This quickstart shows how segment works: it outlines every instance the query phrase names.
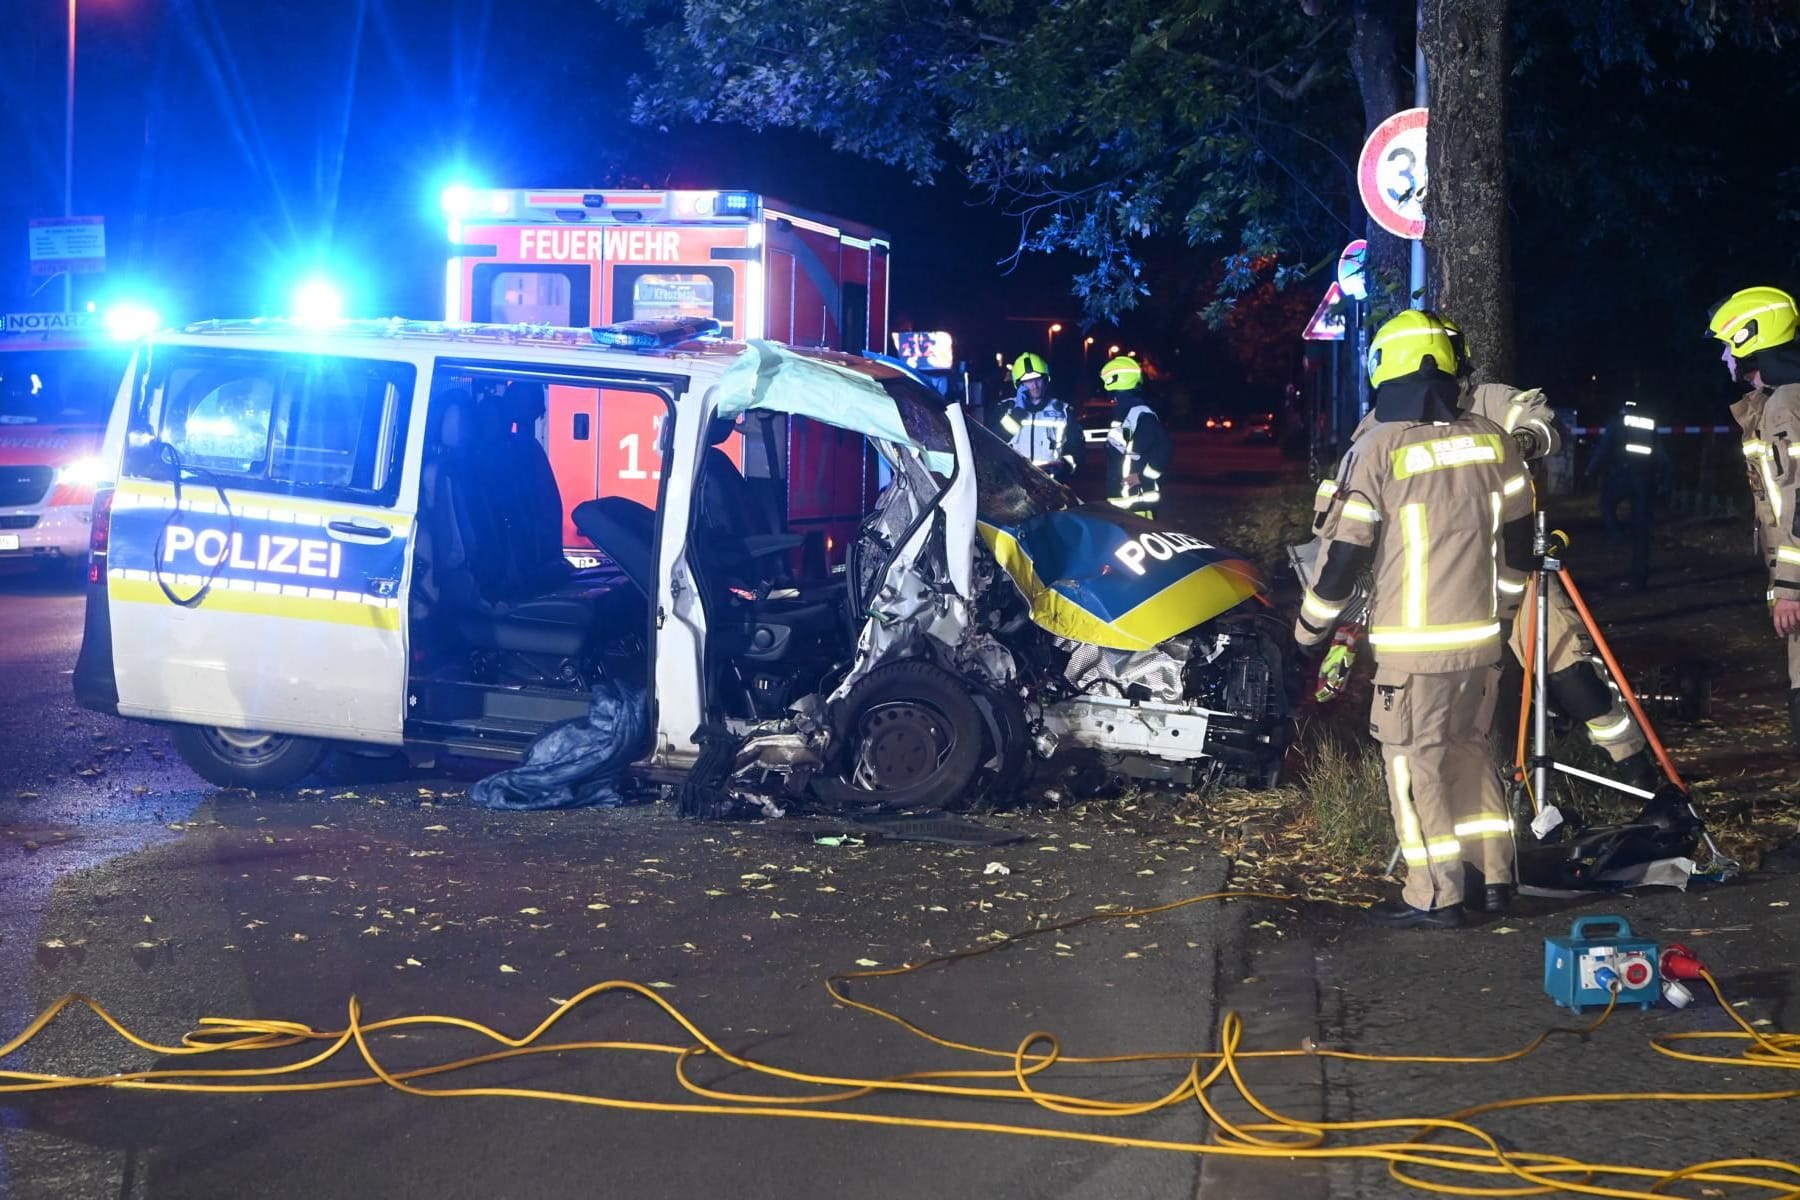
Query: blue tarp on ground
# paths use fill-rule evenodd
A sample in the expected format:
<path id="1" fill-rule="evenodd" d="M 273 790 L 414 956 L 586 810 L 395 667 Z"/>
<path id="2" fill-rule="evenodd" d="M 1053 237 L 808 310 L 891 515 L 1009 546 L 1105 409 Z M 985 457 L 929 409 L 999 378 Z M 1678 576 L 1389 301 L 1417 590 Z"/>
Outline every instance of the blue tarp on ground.
<path id="1" fill-rule="evenodd" d="M 554 725 L 535 738 L 520 765 L 481 780 L 470 789 L 470 799 L 486 808 L 520 811 L 591 806 L 617 806 L 623 802 L 618 779 L 644 744 L 648 716 L 645 692 L 610 679 L 594 685 L 588 717 Z"/>

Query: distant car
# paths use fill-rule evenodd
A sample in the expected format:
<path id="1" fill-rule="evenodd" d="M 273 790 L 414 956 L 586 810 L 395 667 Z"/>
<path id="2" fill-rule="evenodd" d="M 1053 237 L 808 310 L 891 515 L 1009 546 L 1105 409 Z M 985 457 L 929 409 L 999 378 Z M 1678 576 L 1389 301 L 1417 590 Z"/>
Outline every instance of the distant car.
<path id="1" fill-rule="evenodd" d="M 1204 430 L 1209 433 L 1218 434 L 1230 434 L 1242 427 L 1239 418 L 1233 416 L 1221 414 L 1213 414 L 1206 417 L 1203 423 Z"/>
<path id="2" fill-rule="evenodd" d="M 1272 443 L 1276 440 L 1274 413 L 1253 414 L 1245 423 L 1245 440 L 1250 443 Z"/>

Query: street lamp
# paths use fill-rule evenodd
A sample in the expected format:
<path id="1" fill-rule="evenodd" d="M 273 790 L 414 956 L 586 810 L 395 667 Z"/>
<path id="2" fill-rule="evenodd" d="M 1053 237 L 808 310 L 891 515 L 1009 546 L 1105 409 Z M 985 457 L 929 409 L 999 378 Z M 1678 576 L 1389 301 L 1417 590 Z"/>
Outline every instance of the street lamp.
<path id="1" fill-rule="evenodd" d="M 1054 338 L 1056 334 L 1062 332 L 1063 326 L 1061 323 L 1057 322 L 1049 325 L 1048 329 L 1047 348 L 1052 351 L 1054 346 Z"/>
<path id="2" fill-rule="evenodd" d="M 1115 357 L 1119 355 L 1120 351 L 1120 347 L 1118 344 L 1114 344 L 1109 347 L 1108 351 L 1109 357 Z"/>
<path id="3" fill-rule="evenodd" d="M 66 79 L 65 102 L 65 137 L 63 217 L 72 217 L 72 189 L 74 129 L 76 27 L 77 0 L 68 0 Z M 64 312 L 72 311 L 72 272 L 64 271 Z"/>

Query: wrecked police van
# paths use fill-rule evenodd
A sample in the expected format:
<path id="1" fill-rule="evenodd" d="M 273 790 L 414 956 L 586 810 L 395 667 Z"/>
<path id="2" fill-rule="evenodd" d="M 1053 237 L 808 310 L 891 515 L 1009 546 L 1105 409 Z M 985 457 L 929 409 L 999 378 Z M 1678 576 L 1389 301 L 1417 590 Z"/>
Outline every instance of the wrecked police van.
<path id="1" fill-rule="evenodd" d="M 761 342 L 738 346 L 700 338 L 711 323 L 688 320 L 576 330 L 387 321 L 302 328 L 279 322 L 211 322 L 145 343 L 113 413 L 102 452 L 113 481 L 96 497 L 84 636 L 74 684 L 86 707 L 171 725 L 179 752 L 202 777 L 221 786 L 286 787 L 307 775 L 330 749 L 516 760 L 547 727 L 586 716 L 598 684 L 642 698 L 647 733 L 632 772 L 653 781 L 694 783 L 772 808 L 785 797 L 873 809 L 939 808 L 1016 787 L 1034 764 L 1054 759 L 1110 775 L 1182 782 L 1272 782 L 1288 741 L 1279 623 L 1269 615 L 1262 575 L 1239 557 L 1183 532 L 1080 502 L 895 364 Z M 565 509 L 543 449 L 544 390 L 579 389 L 600 413 L 617 404 L 659 405 L 655 506 L 605 494 Z M 855 541 L 831 548 L 829 532 L 788 523 L 779 497 L 824 481 L 789 478 L 787 447 L 807 423 L 856 433 L 866 446 L 844 469 L 869 475 Z M 564 556 L 564 517 L 593 545 L 598 566 L 576 570 Z"/>

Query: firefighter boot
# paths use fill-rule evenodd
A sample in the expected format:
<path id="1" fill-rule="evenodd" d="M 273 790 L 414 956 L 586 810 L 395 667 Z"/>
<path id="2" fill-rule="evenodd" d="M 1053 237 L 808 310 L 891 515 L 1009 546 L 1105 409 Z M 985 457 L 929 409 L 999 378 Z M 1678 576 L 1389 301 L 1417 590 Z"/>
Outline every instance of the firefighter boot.
<path id="1" fill-rule="evenodd" d="M 1621 782 L 1646 791 L 1655 791 L 1659 784 L 1659 771 L 1647 748 L 1641 750 L 1615 763 L 1614 768 Z"/>
<path id="2" fill-rule="evenodd" d="M 1790 689 L 1789 696 L 1789 709 L 1791 733 L 1796 746 L 1800 746 L 1800 688 Z"/>

